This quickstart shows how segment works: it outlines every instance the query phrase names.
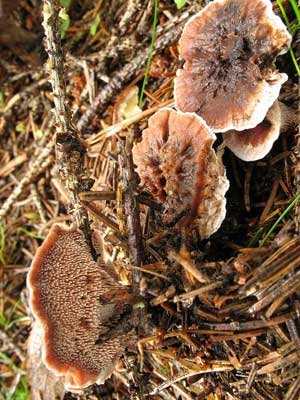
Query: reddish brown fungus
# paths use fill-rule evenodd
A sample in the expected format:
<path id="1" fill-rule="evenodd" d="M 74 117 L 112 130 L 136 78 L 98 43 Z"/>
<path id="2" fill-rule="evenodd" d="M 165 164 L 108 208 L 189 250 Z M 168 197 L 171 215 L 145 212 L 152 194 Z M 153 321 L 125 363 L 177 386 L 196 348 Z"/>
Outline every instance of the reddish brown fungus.
<path id="1" fill-rule="evenodd" d="M 51 228 L 49 235 L 38 250 L 32 263 L 28 277 L 28 283 L 31 309 L 43 332 L 43 360 L 46 366 L 58 376 L 64 376 L 66 390 L 78 391 L 95 382 L 102 383 L 111 375 L 116 363 L 124 352 L 126 347 L 133 343 L 134 337 L 128 322 L 129 302 L 130 297 L 127 289 L 110 276 L 103 265 L 98 265 L 92 258 L 88 247 L 81 232 L 75 228 L 66 229 L 56 225 Z"/>
<path id="2" fill-rule="evenodd" d="M 164 204 L 163 220 L 166 225 L 182 227 L 194 222 L 197 226 L 202 238 L 208 237 L 218 229 L 225 216 L 225 194 L 228 188 L 228 183 L 221 157 L 217 157 L 212 147 L 215 137 L 204 121 L 194 113 L 183 113 L 168 109 L 163 109 L 149 119 L 149 127 L 143 131 L 143 138 L 141 143 L 137 144 L 133 150 L 133 156 L 142 185 L 151 192 L 154 198 Z"/>
<path id="3" fill-rule="evenodd" d="M 277 100 L 269 110 L 263 122 L 258 125 L 254 128 L 243 131 L 235 131 L 233 130 L 223 133 L 224 143 L 236 156 L 245 161 L 255 161 L 261 159 L 267 155 L 271 149 L 274 143 L 278 138 L 281 132 L 283 132 L 292 126 L 296 124 L 296 112 L 278 101 Z"/>
<path id="4" fill-rule="evenodd" d="M 242 130 L 253 128 L 263 120 L 268 110 L 277 98 L 282 84 L 287 80 L 287 75 L 279 73 L 276 69 L 274 63 L 277 56 L 286 52 L 291 42 L 291 37 L 281 19 L 273 13 L 271 0 L 216 0 L 210 3 L 186 24 L 180 42 L 179 50 L 180 58 L 184 60 L 183 68 L 178 70 L 175 82 L 175 102 L 176 108 L 182 111 L 194 112 L 203 117 L 209 126 L 216 132 L 224 132 L 231 129 Z"/>
<path id="5" fill-rule="evenodd" d="M 269 110 L 264 120 L 254 128 L 243 131 L 236 131 L 232 130 L 225 133 L 223 135 L 225 145 L 239 158 L 245 161 L 255 161 L 260 159 L 267 155 L 271 149 L 274 142 L 278 139 L 280 132 L 280 109 L 277 100 Z"/>

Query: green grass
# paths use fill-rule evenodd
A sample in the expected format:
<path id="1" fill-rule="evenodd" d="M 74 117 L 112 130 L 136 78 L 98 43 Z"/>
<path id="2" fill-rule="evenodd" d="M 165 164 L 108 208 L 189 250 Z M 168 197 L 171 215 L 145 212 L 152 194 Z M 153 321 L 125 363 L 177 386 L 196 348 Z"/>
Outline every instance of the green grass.
<path id="1" fill-rule="evenodd" d="M 67 9 L 69 8 L 71 4 L 71 0 L 60 0 L 60 4 L 66 9 Z"/>
<path id="2" fill-rule="evenodd" d="M 0 263 L 4 265 L 8 264 L 7 263 L 5 259 L 4 254 L 6 246 L 6 239 L 4 229 L 2 224 L 0 224 Z"/>
<path id="3" fill-rule="evenodd" d="M 18 317 L 16 318 L 11 321 L 7 319 L 3 313 L 1 313 L 0 316 L 0 327 L 1 327 L 5 330 L 9 330 L 13 325 L 19 323 L 17 322 L 28 321 L 29 319 L 29 317 L 27 316 Z"/>
<path id="4" fill-rule="evenodd" d="M 26 379 L 25 376 L 22 376 L 18 385 L 15 391 L 12 395 L 9 392 L 9 391 L 3 383 L 1 383 L 1 385 L 3 392 L 4 396 L 3 397 L 4 400 L 28 400 L 29 398 L 29 391 L 26 383 Z"/>
<path id="5" fill-rule="evenodd" d="M 30 237 L 37 239 L 45 240 L 45 236 L 36 234 L 37 233 L 32 232 L 27 229 L 23 227 L 22 227 L 18 229 L 18 233 L 21 232 L 29 236 Z"/>
<path id="6" fill-rule="evenodd" d="M 144 77 L 141 90 L 139 101 L 139 107 L 142 108 L 142 105 L 145 87 L 146 87 L 150 68 L 153 55 L 154 46 L 156 37 L 157 24 L 158 10 L 158 0 L 154 0 L 154 11 L 153 22 L 151 40 L 146 68 Z"/>
<path id="7" fill-rule="evenodd" d="M 0 88 L 0 108 L 3 108 L 4 106 L 5 101 L 4 100 L 4 95 L 2 90 Z"/>
<path id="8" fill-rule="evenodd" d="M 20 374 L 22 375 L 18 384 L 18 385 L 13 393 L 14 394 L 10 394 L 9 390 L 4 383 L 3 379 L 0 379 L 0 391 L 3 395 L 0 399 L 7 400 L 25 400 L 29 399 L 29 391 L 27 387 L 26 380 L 24 375 L 24 371 L 13 361 L 13 359 L 3 352 L 0 351 L 0 362 L 10 367 L 12 371 L 16 374 Z M 6 317 L 4 314 L 0 314 L 0 328 L 5 330 L 9 329 L 18 322 L 30 319 L 26 316 L 19 317 L 12 320 L 9 319 L 14 313 L 17 306 L 17 302 L 12 308 L 10 312 L 10 317 Z"/>
<path id="9" fill-rule="evenodd" d="M 95 36 L 97 32 L 100 22 L 101 18 L 99 13 L 98 13 L 95 18 L 91 25 L 90 26 L 90 34 L 91 36 Z"/>
<path id="10" fill-rule="evenodd" d="M 249 242 L 247 245 L 248 248 L 255 247 L 259 241 L 259 240 L 261 237 L 263 233 L 264 229 L 263 227 L 260 227 L 256 232 L 254 236 Z"/>
<path id="11" fill-rule="evenodd" d="M 186 4 L 186 0 L 174 0 L 174 1 L 176 5 L 177 9 L 181 9 Z"/>
<path id="12" fill-rule="evenodd" d="M 12 318 L 17 308 L 18 304 L 22 300 L 19 300 L 13 305 L 7 314 L 6 316 L 4 313 L 0 313 L 0 327 L 6 330 L 10 329 L 13 325 L 19 322 L 26 321 L 30 320 L 31 319 L 27 316 L 23 316 L 12 319 L 14 318 Z"/>
<path id="13" fill-rule="evenodd" d="M 292 5 L 293 10 L 298 21 L 298 24 L 300 24 L 300 10 L 295 0 L 289 0 L 291 5 Z"/>
<path id="14" fill-rule="evenodd" d="M 0 358 L 6 365 L 10 366 L 13 370 L 17 372 L 18 371 L 20 370 L 16 364 L 4 353 L 2 352 L 0 352 Z"/>
<path id="15" fill-rule="evenodd" d="M 298 194 L 285 210 L 283 212 L 280 216 L 271 227 L 266 234 L 264 238 L 260 241 L 259 248 L 263 247 L 270 236 L 278 225 L 282 220 L 291 210 L 300 199 L 300 194 Z"/>
<path id="16" fill-rule="evenodd" d="M 3 393 L 3 397 L 1 397 L 1 399 L 8 400 L 25 400 L 29 399 L 29 391 L 26 382 L 26 378 L 24 375 L 24 371 L 17 366 L 12 360 L 12 359 L 2 352 L 0 352 L 0 360 L 5 364 L 9 366 L 16 374 L 18 373 L 22 374 L 22 375 L 18 384 L 18 385 L 14 391 L 13 394 L 10 394 L 9 390 L 3 382 L 1 379 L 0 384 L 1 392 Z"/>
<path id="17" fill-rule="evenodd" d="M 292 7 L 298 22 L 296 25 L 292 26 L 291 25 L 288 18 L 284 8 L 281 0 L 276 0 L 281 12 L 286 25 L 291 35 L 293 35 L 299 30 L 300 24 L 300 11 L 298 6 L 295 0 L 289 0 L 290 3 Z M 289 50 L 290 54 L 298 76 L 300 76 L 300 68 L 293 50 L 292 47 Z"/>

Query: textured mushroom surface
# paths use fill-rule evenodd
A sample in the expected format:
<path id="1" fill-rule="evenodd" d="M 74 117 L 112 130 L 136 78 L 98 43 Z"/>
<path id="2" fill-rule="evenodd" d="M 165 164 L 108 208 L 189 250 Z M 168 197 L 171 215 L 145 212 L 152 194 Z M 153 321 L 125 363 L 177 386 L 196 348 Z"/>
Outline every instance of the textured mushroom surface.
<path id="1" fill-rule="evenodd" d="M 114 369 L 116 363 L 124 352 L 126 347 L 133 343 L 134 337 L 128 322 L 129 302 L 128 290 L 107 273 L 104 265 L 98 265 L 92 258 L 88 247 L 81 232 L 75 228 L 66 229 L 56 225 L 52 227 L 48 236 L 37 252 L 31 266 L 28 277 L 28 284 L 30 295 L 30 305 L 33 313 L 43 331 L 43 360 L 46 366 L 58 376 L 63 376 L 66 389 L 75 392 L 95 382 L 102 383 L 110 376 Z"/>
<path id="2" fill-rule="evenodd" d="M 224 132 L 231 129 L 242 130 L 256 127 L 263 120 L 268 110 L 277 98 L 282 84 L 287 80 L 287 75 L 279 73 L 274 66 L 274 62 L 277 56 L 287 51 L 291 41 L 291 37 L 281 19 L 273 13 L 270 0 L 216 0 L 210 3 L 186 24 L 180 42 L 179 50 L 180 58 L 184 60 L 184 67 L 178 70 L 175 82 L 175 107 L 184 112 L 195 112 L 202 117 L 215 132 Z"/>
<path id="3" fill-rule="evenodd" d="M 224 143 L 236 156 L 245 161 L 255 161 L 261 159 L 267 155 L 271 149 L 274 143 L 278 138 L 280 134 L 281 124 L 281 112 L 279 103 L 277 100 L 269 110 L 263 122 L 254 128 L 243 131 L 233 131 L 233 130 L 223 133 Z"/>
<path id="4" fill-rule="evenodd" d="M 204 121 L 194 113 L 183 113 L 168 109 L 163 109 L 149 119 L 149 127 L 143 131 L 142 141 L 133 148 L 133 158 L 143 187 L 152 193 L 153 197 L 164 205 L 163 222 L 169 226 L 183 227 L 193 222 L 198 228 L 202 238 L 208 237 L 218 229 L 225 216 L 225 205 L 226 201 L 224 195 L 228 188 L 228 182 L 225 175 L 225 171 L 221 159 L 217 157 L 212 147 L 215 137 Z"/>

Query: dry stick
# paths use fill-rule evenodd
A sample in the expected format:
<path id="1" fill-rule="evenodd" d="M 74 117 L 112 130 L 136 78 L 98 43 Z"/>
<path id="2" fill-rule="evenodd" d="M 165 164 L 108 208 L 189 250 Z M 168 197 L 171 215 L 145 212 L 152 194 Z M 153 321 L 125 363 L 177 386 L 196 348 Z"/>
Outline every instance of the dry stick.
<path id="1" fill-rule="evenodd" d="M 123 189 L 122 194 L 127 227 L 128 243 L 128 250 L 133 266 L 141 266 L 143 262 L 143 246 L 142 231 L 140 221 L 140 213 L 139 204 L 137 196 L 137 189 L 138 185 L 136 176 L 134 171 L 134 167 L 132 155 L 132 146 L 133 136 L 130 131 L 124 143 L 120 143 L 119 164 L 121 168 L 121 172 L 123 179 Z M 141 303 L 139 300 L 133 310 L 132 321 L 134 327 L 135 325 L 138 335 L 143 333 L 145 322 L 145 312 L 144 307 L 140 307 Z M 139 287 L 141 272 L 137 269 L 132 269 L 132 291 L 134 296 L 139 296 Z"/>
<path id="2" fill-rule="evenodd" d="M 105 64 L 109 59 L 113 58 L 116 65 L 120 62 L 120 56 L 126 54 L 134 55 L 139 51 L 144 51 L 143 46 L 144 44 L 137 40 L 134 34 L 132 34 L 123 38 L 118 35 L 117 37 L 113 29 L 111 36 L 108 42 L 102 50 L 102 51 L 84 58 L 88 60 L 96 61 L 95 71 L 99 73 L 104 72 L 106 67 Z M 196 4 L 187 8 L 185 12 L 180 13 L 179 16 L 175 16 L 165 23 L 157 27 L 157 38 L 167 34 L 176 26 L 178 26 L 186 21 L 192 15 L 201 9 L 202 5 Z M 142 3 L 144 1 L 136 0 L 129 0 L 124 16 L 125 17 L 126 13 L 132 17 L 137 10 L 133 7 L 131 7 L 131 3 Z M 122 34 L 124 26 L 121 19 L 119 24 L 119 28 Z M 146 52 L 148 56 L 149 47 L 146 47 Z M 147 58 L 143 64 L 146 65 Z M 139 10 L 141 10 L 144 5 L 144 3 Z"/>
<path id="3" fill-rule="evenodd" d="M 72 124 L 70 108 L 66 100 L 66 92 L 64 76 L 64 59 L 61 44 L 59 20 L 59 8 L 57 0 L 44 0 L 44 7 L 43 12 L 44 20 L 43 24 L 46 36 L 46 48 L 49 58 L 48 63 L 55 107 L 55 112 L 57 129 L 56 138 L 56 144 L 57 162 L 60 174 L 71 194 L 71 207 L 78 225 L 83 232 L 94 254 L 91 237 L 90 225 L 87 212 L 83 206 L 79 202 L 78 195 L 80 192 L 89 190 L 93 184 L 92 180 L 88 179 L 84 167 L 84 157 L 86 149 L 79 137 L 79 133 Z"/>
<path id="4" fill-rule="evenodd" d="M 297 123 L 298 127 L 296 129 L 297 131 L 295 137 L 295 145 L 293 149 L 294 160 L 293 173 L 294 192 L 297 196 L 300 192 L 300 77 L 298 77 L 298 96 L 297 119 Z M 294 208 L 294 219 L 296 227 L 296 231 L 299 236 L 300 232 L 300 204 L 298 201 Z M 298 30 L 296 42 L 300 42 L 300 31 Z M 296 56 L 300 57 L 300 50 L 298 55 Z M 300 7 L 300 0 L 299 0 L 298 4 Z"/>
<path id="5" fill-rule="evenodd" d="M 81 117 L 77 125 L 78 129 L 81 130 L 85 128 L 91 121 L 96 113 L 100 113 L 104 110 L 104 106 L 124 87 L 127 82 L 138 74 L 146 65 L 149 50 L 147 46 L 140 51 L 133 60 L 120 69 L 111 79 L 109 83 L 102 88 L 91 105 Z M 174 43 L 178 40 L 181 33 L 181 26 L 176 26 L 157 39 L 154 49 L 153 54 L 154 55 L 163 49 Z"/>
<path id="6" fill-rule="evenodd" d="M 298 376 L 296 380 L 291 383 L 287 391 L 283 400 L 294 400 L 299 399 L 300 385 L 300 377 Z"/>
<path id="7" fill-rule="evenodd" d="M 32 184 L 31 187 L 31 191 L 32 197 L 38 212 L 41 220 L 43 224 L 47 224 L 47 220 L 45 212 L 39 195 L 37 188 L 35 184 Z"/>
<path id="8" fill-rule="evenodd" d="M 133 265 L 137 266 L 141 266 L 143 261 L 143 249 L 142 232 L 140 222 L 140 216 L 139 203 L 137 197 L 137 189 L 138 185 L 134 169 L 132 154 L 132 135 L 129 135 L 126 139 L 125 144 L 120 146 L 121 150 L 119 155 L 120 165 L 122 170 L 123 182 L 123 195 L 128 234 L 128 246 Z M 133 270 L 133 290 L 137 295 L 139 280 L 139 270 Z"/>
<path id="9" fill-rule="evenodd" d="M 121 34 L 125 34 L 127 29 L 128 29 L 128 25 L 130 25 L 130 23 L 135 13 L 139 11 L 143 8 L 144 4 L 144 0 L 129 0 L 128 3 L 126 10 L 120 21 L 119 26 L 121 33 Z"/>
<path id="10" fill-rule="evenodd" d="M 5 217 L 15 202 L 22 193 L 25 188 L 43 171 L 50 165 L 53 160 L 50 156 L 54 146 L 54 143 L 51 142 L 46 146 L 38 156 L 26 174 L 21 180 L 10 195 L 6 200 L 0 210 L 0 220 Z"/>

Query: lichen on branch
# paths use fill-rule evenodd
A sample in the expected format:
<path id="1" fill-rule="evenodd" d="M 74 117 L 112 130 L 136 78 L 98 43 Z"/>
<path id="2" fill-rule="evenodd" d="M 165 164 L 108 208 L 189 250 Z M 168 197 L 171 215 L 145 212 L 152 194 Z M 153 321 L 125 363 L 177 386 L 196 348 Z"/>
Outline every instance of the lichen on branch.
<path id="1" fill-rule="evenodd" d="M 72 212 L 79 227 L 84 233 L 84 234 L 92 249 L 90 227 L 87 213 L 79 201 L 78 194 L 83 191 L 89 190 L 93 184 L 93 180 L 89 179 L 84 168 L 84 157 L 86 149 L 84 143 L 80 138 L 80 134 L 72 123 L 71 116 L 71 112 L 67 101 L 65 80 L 64 75 L 64 59 L 60 36 L 59 21 L 60 9 L 57 0 L 44 0 L 43 16 L 44 18 L 43 24 L 46 37 L 46 49 L 49 58 L 47 63 L 49 71 L 55 108 L 54 108 L 56 120 L 56 160 L 61 177 L 67 187 L 71 193 L 71 202 L 69 211 Z"/>

